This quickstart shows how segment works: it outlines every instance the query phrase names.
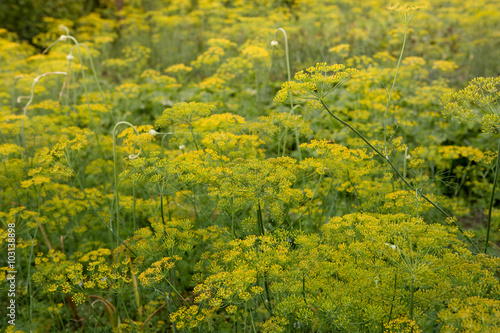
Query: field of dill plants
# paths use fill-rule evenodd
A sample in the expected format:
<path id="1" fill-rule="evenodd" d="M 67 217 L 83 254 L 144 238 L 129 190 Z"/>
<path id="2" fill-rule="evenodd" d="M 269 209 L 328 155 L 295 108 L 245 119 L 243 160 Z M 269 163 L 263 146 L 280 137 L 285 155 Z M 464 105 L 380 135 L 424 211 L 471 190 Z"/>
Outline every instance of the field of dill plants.
<path id="1" fill-rule="evenodd" d="M 1 329 L 11 332 L 500 332 L 500 191 L 497 184 L 500 116 L 500 3 L 495 0 L 436 0 L 426 3 L 395 4 L 381 0 L 213 1 L 105 1 L 85 14 L 38 18 L 42 29 L 27 42 L 8 29 L 0 29 L 0 267 Z M 84 0 L 72 4 L 81 13 Z"/>

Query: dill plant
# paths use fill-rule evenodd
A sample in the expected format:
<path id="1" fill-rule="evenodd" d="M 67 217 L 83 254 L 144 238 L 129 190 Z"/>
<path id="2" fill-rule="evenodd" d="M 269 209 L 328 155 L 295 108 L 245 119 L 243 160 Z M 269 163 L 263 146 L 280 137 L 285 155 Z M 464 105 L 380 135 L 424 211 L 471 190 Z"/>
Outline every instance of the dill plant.
<path id="1" fill-rule="evenodd" d="M 381 1 L 324 3 L 305 1 L 288 6 L 275 2 L 250 2 L 240 5 L 220 1 L 152 3 L 149 9 L 126 2 L 117 22 L 92 15 L 75 23 L 75 39 L 84 41 L 96 61 L 71 57 L 83 44 L 68 38 L 42 57 L 0 29 L 0 94 L 0 222 L 17 224 L 20 329 L 38 331 L 96 330 L 139 331 L 349 332 L 494 331 L 498 326 L 498 257 L 493 256 L 494 231 L 485 255 L 470 252 L 456 227 L 431 224 L 433 204 L 422 199 L 424 190 L 456 193 L 457 197 L 426 195 L 432 202 L 442 201 L 447 210 L 470 215 L 470 198 L 492 188 L 479 163 L 494 164 L 495 155 L 482 148 L 490 146 L 471 135 L 467 136 L 477 148 L 467 147 L 461 138 L 467 130 L 451 128 L 437 116 L 436 98 L 449 90 L 453 80 L 472 69 L 453 43 L 472 49 L 479 47 L 468 31 L 463 38 L 454 22 L 460 16 L 479 34 L 494 38 L 492 23 L 468 16 L 477 11 L 484 14 L 483 0 L 465 5 L 455 0 L 436 3 L 433 13 L 417 23 L 423 29 L 404 45 L 423 57 L 396 58 L 384 51 L 388 43 L 399 46 L 399 30 L 394 30 Z M 290 112 L 275 113 L 270 98 L 279 84 L 261 73 L 269 66 L 268 38 L 282 23 L 297 40 L 290 58 L 298 68 L 328 56 L 327 49 L 341 57 L 347 66 L 322 64 L 300 73 L 296 83 L 289 76 L 276 100 L 293 98 Z M 66 106 L 59 106 L 60 87 L 44 79 L 33 89 L 39 98 L 50 98 L 28 106 L 37 113 L 25 127 L 37 130 L 31 159 L 23 159 L 23 147 L 18 140 L 23 121 L 20 95 L 28 95 L 34 74 L 62 71 L 82 76 L 82 82 L 66 82 Z M 474 104 L 480 99 L 476 93 L 472 108 L 465 99 L 448 99 L 454 103 L 445 112 L 472 109 L 473 121 L 485 123 L 490 138 L 496 135 L 497 119 L 490 114 L 483 122 L 477 118 L 492 111 Z M 101 226 L 116 217 L 123 243 L 115 243 Z M 444 170 L 456 171 L 457 184 L 429 182 Z M 129 124 L 142 124 L 119 132 L 109 109 Z M 399 161 L 403 164 L 401 175 L 414 189 L 407 190 L 395 182 Z M 405 142 L 387 124 L 392 109 Z M 410 22 L 414 6 L 394 6 Z M 326 109 L 346 124 L 331 128 Z M 288 137 L 293 132 L 311 140 L 291 144 Z M 364 135 L 365 139 L 345 136 L 351 127 Z M 380 88 L 379 81 L 393 81 L 390 99 L 386 87 Z M 496 209 L 491 208 L 489 227 L 494 230 Z M 397 85 L 391 68 L 396 60 L 399 68 Z M 307 107 L 300 118 L 294 113 L 304 101 Z M 54 31 L 37 37 L 45 45 Z M 1 225 L 0 243 L 4 245 L 5 231 Z M 63 21 L 47 19 L 55 28 Z M 90 86 L 90 70 L 98 82 Z M 377 154 L 392 170 L 372 157 Z M 375 140 L 383 130 L 386 140 Z M 0 279 L 5 281 L 5 268 L 0 270 Z M 110 92 L 100 92 L 100 82 Z M 76 63 L 86 72 L 75 72 Z M 418 141 L 422 147 L 409 150 Z M 494 14 L 495 6 L 484 6 Z"/>
<path id="2" fill-rule="evenodd" d="M 345 65 L 335 65 L 329 66 L 325 63 L 318 63 L 315 67 L 311 67 L 304 72 L 300 70 L 295 76 L 295 81 L 284 83 L 275 98 L 275 103 L 280 103 L 286 100 L 290 93 L 301 99 L 309 102 L 315 107 L 326 110 L 328 114 L 343 125 L 347 127 L 366 143 L 373 151 L 387 163 L 395 173 L 416 195 L 421 197 L 447 217 L 452 218 L 449 214 L 428 197 L 414 187 L 401 173 L 388 156 L 387 156 L 369 142 L 367 138 L 351 125 L 332 112 L 325 101 L 325 97 L 329 95 L 333 90 L 351 78 L 352 76 L 357 74 L 357 70 L 350 68 L 345 69 Z M 470 239 L 470 238 L 455 221 L 451 218 L 452 223 L 455 223 L 464 236 L 475 249 L 479 251 L 475 244 Z"/>
<path id="3" fill-rule="evenodd" d="M 457 92 L 447 94 L 442 97 L 441 102 L 444 106 L 443 115 L 450 117 L 456 117 L 461 122 L 470 122 L 480 124 L 482 132 L 487 135 L 496 136 L 500 122 L 500 109 L 498 103 L 498 87 L 500 83 L 500 78 L 476 78 L 470 82 L 467 87 Z M 499 143 L 496 161 L 494 165 L 494 176 L 493 185 L 489 202 L 487 225 L 484 253 L 487 253 L 490 237 L 492 210 L 495 199 L 495 193 L 500 165 L 500 140 Z"/>

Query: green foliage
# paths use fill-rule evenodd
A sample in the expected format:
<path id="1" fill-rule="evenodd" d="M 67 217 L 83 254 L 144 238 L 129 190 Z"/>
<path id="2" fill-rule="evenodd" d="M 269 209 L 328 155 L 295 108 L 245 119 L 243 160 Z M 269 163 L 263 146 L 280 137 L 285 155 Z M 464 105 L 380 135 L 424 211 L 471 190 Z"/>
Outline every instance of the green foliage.
<path id="1" fill-rule="evenodd" d="M 498 243 L 500 239 L 497 136 L 499 120 L 497 75 L 500 63 L 492 54 L 498 47 L 499 3 L 487 0 L 473 2 L 435 1 L 426 8 L 416 3 L 387 6 L 385 1 L 208 1 L 147 1 L 127 1 L 113 15 L 114 2 L 75 1 L 70 4 L 11 3 L 12 15 L 2 18 L 4 3 L 0 4 L 0 18 L 8 30 L 0 29 L 0 243 L 5 254 L 15 228 L 16 260 L 13 266 L 0 258 L 1 296 L 8 300 L 7 271 L 16 270 L 16 326 L 0 325 L 5 331 L 222 332 L 494 332 L 499 330 L 500 292 Z M 13 23 L 18 14 L 37 18 L 36 31 L 22 33 Z M 43 53 L 18 40 L 18 35 L 46 49 Z M 279 30 L 286 38 L 286 46 L 276 35 Z"/>

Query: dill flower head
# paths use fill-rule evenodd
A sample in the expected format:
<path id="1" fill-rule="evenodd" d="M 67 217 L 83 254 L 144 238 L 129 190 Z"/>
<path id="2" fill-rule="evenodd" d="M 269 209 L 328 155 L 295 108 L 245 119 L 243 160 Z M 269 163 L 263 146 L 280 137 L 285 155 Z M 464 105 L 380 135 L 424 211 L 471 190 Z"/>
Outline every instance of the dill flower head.
<path id="1" fill-rule="evenodd" d="M 348 44 L 340 44 L 329 49 L 328 51 L 332 53 L 335 53 L 343 57 L 347 57 L 349 55 L 350 49 L 350 45 Z"/>
<path id="2" fill-rule="evenodd" d="M 423 4 L 413 3 L 407 3 L 399 4 L 401 3 L 397 3 L 387 7 L 390 10 L 395 11 L 399 13 L 407 13 L 415 11 L 419 9 L 422 9 L 427 7 L 427 6 Z"/>
<path id="3" fill-rule="evenodd" d="M 450 117 L 456 117 L 459 122 L 474 122 L 480 124 L 484 133 L 497 133 L 500 126 L 500 110 L 499 101 L 500 95 L 499 91 L 500 85 L 500 77 L 494 78 L 493 77 L 487 78 L 480 77 L 472 80 L 467 87 L 459 91 L 445 94 L 441 99 L 441 103 L 444 107 L 443 114 Z"/>
<path id="4" fill-rule="evenodd" d="M 164 72 L 171 74 L 176 74 L 182 72 L 187 72 L 185 73 L 192 71 L 193 68 L 182 63 L 178 63 L 180 64 L 173 65 L 164 70 L 166 71 Z"/>
<path id="5" fill-rule="evenodd" d="M 397 3 L 387 7 L 389 10 L 394 11 L 398 14 L 402 22 L 406 25 L 407 25 L 414 19 L 416 11 L 427 7 L 425 4 L 413 3 L 405 3 L 401 4 Z"/>
<path id="6" fill-rule="evenodd" d="M 189 124 L 196 120 L 201 118 L 210 116 L 212 112 L 216 110 L 215 106 L 197 102 L 183 102 L 175 104 L 172 108 L 166 109 L 157 121 L 157 125 L 161 127 L 168 123 Z"/>
<path id="7" fill-rule="evenodd" d="M 285 101 L 290 94 L 306 100 L 315 99 L 321 99 L 325 97 L 352 77 L 358 74 L 358 70 L 351 68 L 347 68 L 341 64 L 327 65 L 327 63 L 317 63 L 315 67 L 311 67 L 303 71 L 303 70 L 296 73 L 294 77 L 295 81 L 290 81 L 283 83 L 281 90 L 279 91 L 274 100 L 275 103 L 281 103 Z"/>
<path id="8" fill-rule="evenodd" d="M 253 45 L 249 45 L 241 49 L 241 51 L 242 55 L 251 60 L 258 61 L 267 61 L 269 58 L 269 54 L 267 50 L 261 47 Z"/>

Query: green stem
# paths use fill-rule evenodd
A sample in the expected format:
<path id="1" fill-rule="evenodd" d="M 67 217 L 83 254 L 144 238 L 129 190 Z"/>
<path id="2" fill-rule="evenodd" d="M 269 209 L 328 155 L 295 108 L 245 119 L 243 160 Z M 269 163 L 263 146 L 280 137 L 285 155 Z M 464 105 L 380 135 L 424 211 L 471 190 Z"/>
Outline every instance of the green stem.
<path id="1" fill-rule="evenodd" d="M 191 123 L 188 123 L 191 134 L 196 148 L 196 150 L 200 150 L 199 149 L 196 139 L 194 135 L 193 129 Z"/>
<path id="2" fill-rule="evenodd" d="M 163 195 L 164 194 L 160 193 L 160 204 L 161 218 L 163 226 L 164 237 L 166 238 L 167 237 L 166 232 L 166 226 L 167 228 L 164 218 L 163 200 Z"/>
<path id="3" fill-rule="evenodd" d="M 81 50 L 79 42 L 73 36 L 67 35 L 63 37 L 70 39 L 75 43 L 75 47 L 77 48 L 78 52 L 79 59 L 82 78 L 82 84 L 83 84 L 87 107 L 90 117 L 91 122 L 94 128 L 95 137 L 99 151 L 102 156 L 102 148 L 101 148 L 99 136 L 97 124 L 93 116 L 93 113 L 90 106 L 90 102 L 85 72 L 83 64 L 83 59 Z M 70 53 L 72 53 L 72 49 Z"/>
<path id="4" fill-rule="evenodd" d="M 283 156 L 281 154 L 281 136 L 279 136 L 278 141 L 278 150 L 277 157 Z"/>
<path id="5" fill-rule="evenodd" d="M 324 216 L 324 215 L 327 205 L 330 193 L 331 190 L 333 185 L 333 182 L 335 178 L 334 179 L 333 175 L 329 185 L 324 201 L 322 205 L 322 209 L 321 214 L 319 221 L 322 221 Z"/>
<path id="6" fill-rule="evenodd" d="M 413 282 L 414 284 L 414 279 L 412 276 L 412 279 L 410 283 L 410 299 L 409 310 L 410 320 L 413 320 L 414 304 L 414 289 Z"/>
<path id="7" fill-rule="evenodd" d="M 254 322 L 253 314 L 253 310 L 251 308 L 250 313 L 251 322 L 254 333 L 257 333 Z M 246 307 L 246 304 L 245 305 Z"/>
<path id="8" fill-rule="evenodd" d="M 266 306 L 271 316 L 273 315 L 272 307 L 271 302 L 269 288 L 267 278 L 267 273 L 264 273 L 264 282 L 266 297 L 268 305 L 268 307 Z"/>
<path id="9" fill-rule="evenodd" d="M 29 298 L 29 323 L 31 329 L 32 323 L 33 304 L 34 298 L 33 291 L 31 283 L 31 262 L 33 255 L 34 242 L 37 236 L 38 228 L 37 229 L 36 227 L 34 236 L 31 240 L 30 252 L 28 264 L 28 288 L 30 297 Z"/>
<path id="10" fill-rule="evenodd" d="M 419 193 L 421 197 L 442 213 L 444 215 L 449 218 L 453 217 L 445 211 L 439 206 L 426 196 L 411 185 L 407 180 L 394 165 L 388 157 L 380 152 L 377 148 L 372 145 L 364 136 L 348 123 L 332 113 L 322 98 L 319 100 L 328 113 L 335 119 L 345 126 L 346 126 L 351 130 L 359 137 L 376 153 L 386 162 L 388 163 L 393 170 L 399 177 L 411 190 Z M 457 222 L 453 221 L 453 223 L 459 230 L 466 239 L 479 254 L 479 250 L 477 247 L 465 233 L 463 229 L 459 226 Z"/>
<path id="11" fill-rule="evenodd" d="M 135 253 L 130 247 L 126 245 L 122 239 L 113 231 L 113 229 L 108 226 L 102 219 L 93 206 L 90 200 L 87 195 L 82 183 L 78 176 L 74 173 L 75 178 L 77 181 L 88 204 L 92 211 L 103 225 L 116 237 L 118 241 L 136 257 L 138 256 Z"/>
<path id="12" fill-rule="evenodd" d="M 407 167 L 407 161 L 408 151 L 408 147 L 406 147 L 403 160 L 404 162 L 404 166 L 403 175 L 406 179 Z"/>
<path id="13" fill-rule="evenodd" d="M 260 203 L 258 203 L 258 207 L 257 216 L 260 232 L 261 235 L 264 235 L 264 227 L 263 222 L 262 213 L 260 205 Z"/>
<path id="14" fill-rule="evenodd" d="M 166 196 L 167 202 L 167 209 L 168 217 L 168 221 L 172 221 L 172 219 L 170 207 L 169 202 L 170 202 L 169 199 L 168 195 Z"/>
<path id="15" fill-rule="evenodd" d="M 388 157 L 388 146 L 387 137 L 386 122 L 387 114 L 394 87 L 395 85 L 402 58 L 406 42 L 407 36 L 408 25 L 406 23 L 405 28 L 405 30 L 403 42 L 396 70 L 391 89 L 387 100 L 386 107 L 384 113 L 384 121 L 383 125 L 384 129 L 384 134 L 385 152 L 385 156 Z"/>
<path id="16" fill-rule="evenodd" d="M 287 70 L 287 76 L 289 83 L 291 80 L 291 71 L 289 58 L 288 41 L 287 35 L 286 31 L 282 28 L 278 28 L 275 32 L 274 40 L 276 40 L 276 35 L 277 37 L 278 32 L 282 32 L 284 37 L 285 47 L 285 51 Z M 294 106 L 293 101 L 293 97 L 291 92 L 289 92 L 289 94 L 291 106 L 290 114 L 294 115 L 293 114 Z M 273 48 L 274 50 L 274 45 Z"/>
<path id="17" fill-rule="evenodd" d="M 392 298 L 390 310 L 388 322 L 390 322 L 392 319 L 392 315 L 394 306 L 394 302 L 396 295 L 397 279 L 397 275 L 396 273 L 394 279 L 393 294 L 393 298 Z"/>
<path id="18" fill-rule="evenodd" d="M 326 163 L 326 154 L 325 157 L 323 161 L 322 169 L 320 175 L 320 177 L 314 192 L 306 207 L 302 213 L 295 219 L 290 223 L 290 228 L 294 225 L 296 221 L 301 219 L 305 214 L 310 207 L 311 204 L 314 199 L 315 199 L 318 192 L 324 176 L 324 171 Z M 300 230 L 302 229 L 301 227 Z"/>
<path id="19" fill-rule="evenodd" d="M 169 286 L 169 290 L 168 294 L 166 298 L 167 298 L 167 303 L 170 315 L 171 314 L 173 313 L 173 310 L 170 298 L 171 292 L 171 286 Z M 177 332 L 176 327 L 176 323 L 172 321 L 173 332 L 175 333 Z"/>
<path id="20" fill-rule="evenodd" d="M 231 213 L 231 227 L 233 238 L 233 239 L 237 239 L 236 238 L 234 227 L 235 223 L 234 214 L 234 208 L 232 208 L 233 211 Z"/>
<path id="21" fill-rule="evenodd" d="M 87 45 L 85 44 L 77 44 L 85 47 L 92 71 L 93 71 L 94 78 L 96 82 L 98 88 L 102 99 L 107 110 L 111 117 L 112 122 L 116 121 L 112 110 L 109 106 L 103 91 L 101 87 L 98 79 L 97 74 L 93 61 L 90 51 Z"/>
<path id="22" fill-rule="evenodd" d="M 33 81 L 32 87 L 31 88 L 31 92 L 29 100 L 25 106 L 23 111 L 23 115 L 24 117 L 21 124 L 21 136 L 22 144 L 25 149 L 27 158 L 28 158 L 28 151 L 27 149 L 24 128 L 25 119 L 27 118 L 27 112 L 29 105 L 33 102 L 34 96 L 34 89 L 35 85 L 39 82 L 40 79 L 48 75 L 63 75 L 67 76 L 69 74 L 65 72 L 56 71 L 54 72 L 48 72 L 36 77 Z"/>
<path id="23" fill-rule="evenodd" d="M 266 298 L 268 305 L 265 304 L 266 309 L 267 309 L 272 317 L 272 312 L 271 299 L 270 301 L 269 288 L 267 279 L 267 275 L 268 274 L 264 273 L 264 283 Z M 262 211 L 260 205 L 260 203 L 258 203 L 258 207 L 257 216 L 259 226 L 261 235 L 262 237 L 264 234 L 264 228 L 263 224 Z"/>
<path id="24" fill-rule="evenodd" d="M 132 206 L 133 212 L 133 229 L 135 232 L 136 228 L 136 199 L 135 184 L 132 184 L 133 194 L 133 208 Z"/>
<path id="25" fill-rule="evenodd" d="M 120 121 L 114 126 L 112 134 L 113 140 L 113 159 L 114 169 L 113 173 L 114 179 L 114 200 L 115 218 L 117 226 L 119 225 L 119 200 L 118 187 L 117 164 L 116 140 L 116 130 L 119 125 L 123 124 L 127 125 L 133 129 L 136 135 L 139 135 L 139 133 L 134 125 L 128 122 L 124 121 Z M 138 157 L 139 153 L 133 156 Z"/>
<path id="26" fill-rule="evenodd" d="M 289 57 L 288 40 L 286 32 L 283 28 L 278 28 L 275 33 L 274 39 L 276 40 L 276 36 L 280 31 L 283 33 L 285 45 L 286 64 L 287 66 L 287 76 L 289 83 L 291 80 L 291 70 Z M 294 130 L 295 138 L 299 160 L 300 161 L 302 161 L 302 156 L 300 146 L 299 133 L 296 127 Z M 294 105 L 292 92 L 290 90 L 289 94 L 290 104 L 290 115 L 294 115 Z M 305 180 L 303 176 L 303 183 L 305 183 Z"/>
<path id="27" fill-rule="evenodd" d="M 486 242 L 484 252 L 485 253 L 487 252 L 489 240 L 491 223 L 491 218 L 492 210 L 494 199 L 495 192 L 498 176 L 500 165 L 500 141 L 499 144 L 497 155 L 497 159 L 495 169 L 495 173 L 492 192 L 491 194 L 489 208 L 487 225 L 487 229 Z"/>
<path id="28" fill-rule="evenodd" d="M 305 275 L 307 274 L 303 273 L 302 282 L 302 296 L 304 301 L 307 306 L 308 304 L 306 297 L 306 293 L 305 280 Z"/>
<path id="29" fill-rule="evenodd" d="M 167 136 L 168 133 L 166 133 L 162 136 L 161 143 L 161 157 L 164 158 L 164 140 Z"/>

